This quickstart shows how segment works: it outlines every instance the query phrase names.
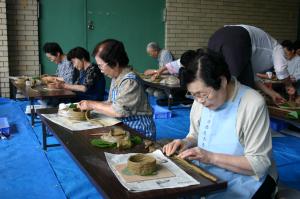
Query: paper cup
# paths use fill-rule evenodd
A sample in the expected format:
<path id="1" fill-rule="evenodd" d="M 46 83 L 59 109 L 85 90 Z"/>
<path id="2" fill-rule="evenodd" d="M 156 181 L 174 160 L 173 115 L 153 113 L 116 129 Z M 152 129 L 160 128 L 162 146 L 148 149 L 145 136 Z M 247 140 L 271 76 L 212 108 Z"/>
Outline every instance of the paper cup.
<path id="1" fill-rule="evenodd" d="M 267 75 L 269 79 L 273 79 L 272 78 L 273 73 L 271 72 L 266 72 Z"/>

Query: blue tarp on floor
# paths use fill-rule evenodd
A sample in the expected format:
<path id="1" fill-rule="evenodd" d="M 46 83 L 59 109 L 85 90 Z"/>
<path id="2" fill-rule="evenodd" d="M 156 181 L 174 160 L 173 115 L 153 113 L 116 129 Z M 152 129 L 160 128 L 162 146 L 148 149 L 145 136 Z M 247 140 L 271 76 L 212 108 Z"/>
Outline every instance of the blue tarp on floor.
<path id="1" fill-rule="evenodd" d="M 46 153 L 43 152 L 40 144 L 42 139 L 41 127 L 41 123 L 37 122 L 33 131 L 27 119 L 21 110 L 29 103 L 26 101 L 16 103 L 12 101 L 0 101 L 0 117 L 9 117 L 9 122 L 13 127 L 13 137 L 9 140 L 0 140 L 0 160 L 2 164 L 0 166 L 0 188 L 1 198 L 32 198 L 102 198 L 87 178 L 63 148 L 59 147 L 49 148 Z M 300 154 L 300 139 L 295 137 L 288 136 L 286 137 L 279 137 L 273 138 L 273 152 L 277 165 L 281 182 L 286 185 L 300 190 Z M 172 119 L 156 119 L 157 133 L 157 139 L 166 138 L 182 138 L 186 136 L 189 126 L 189 115 L 190 109 L 178 106 L 172 109 Z M 52 137 L 49 141 L 54 143 L 58 142 Z M 155 103 L 152 98 L 151 103 Z"/>
<path id="2" fill-rule="evenodd" d="M 11 138 L 8 140 L 0 140 L 0 194 L 0 198 L 31 198 L 29 199 L 38 198 L 47 198 L 51 199 L 56 198 L 65 198 L 65 195 L 46 156 L 41 148 L 41 146 L 37 141 L 34 133 L 24 113 L 16 102 L 1 100 L 0 103 L 0 117 L 7 117 L 10 125 Z"/>

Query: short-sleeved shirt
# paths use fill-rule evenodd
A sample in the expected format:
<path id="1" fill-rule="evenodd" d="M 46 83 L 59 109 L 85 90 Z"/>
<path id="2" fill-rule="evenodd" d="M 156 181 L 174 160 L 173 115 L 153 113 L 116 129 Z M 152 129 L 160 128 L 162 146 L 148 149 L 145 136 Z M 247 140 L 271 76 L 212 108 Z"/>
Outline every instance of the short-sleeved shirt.
<path id="1" fill-rule="evenodd" d="M 296 80 L 300 80 L 300 56 L 296 55 L 295 57 L 290 60 L 288 60 L 288 70 L 289 74 L 295 78 Z"/>
<path id="2" fill-rule="evenodd" d="M 76 92 L 79 99 L 80 100 L 97 100 L 101 101 L 104 99 L 105 89 L 105 79 L 103 74 L 100 70 L 96 64 L 92 64 L 85 70 L 81 70 L 79 76 L 75 82 L 75 84 L 79 85 L 83 85 L 87 88 L 86 92 Z"/>
<path id="3" fill-rule="evenodd" d="M 180 59 L 178 59 L 176 60 L 171 62 L 166 64 L 167 65 L 165 65 L 168 70 L 169 73 L 173 75 L 178 75 L 179 71 L 179 70 L 182 66 L 180 62 Z"/>
<path id="4" fill-rule="evenodd" d="M 75 69 L 71 62 L 67 60 L 66 56 L 58 65 L 56 72 L 56 75 L 59 77 L 63 78 L 64 82 L 68 83 L 69 84 L 73 84 L 75 80 Z"/>
<path id="5" fill-rule="evenodd" d="M 168 63 L 172 62 L 173 61 L 173 57 L 170 51 L 163 49 L 161 50 L 160 51 L 158 55 L 157 61 L 158 61 L 159 68 L 163 67 L 164 66 Z"/>
<path id="6" fill-rule="evenodd" d="M 254 90 L 249 88 L 241 99 L 237 114 L 236 128 L 237 136 L 241 145 L 244 147 L 244 153 L 251 166 L 254 171 L 255 175 L 259 178 L 263 176 L 268 172 L 276 180 L 276 171 L 275 166 L 271 160 L 272 146 L 272 141 L 271 136 L 268 110 L 263 97 L 259 93 Z M 190 116 L 190 127 L 189 134 L 186 136 L 198 140 L 198 136 L 200 121 L 201 123 L 202 104 L 194 101 L 191 111 Z M 235 86 L 232 98 L 228 100 L 233 100 L 237 94 L 241 84 L 234 78 Z"/>
<path id="7" fill-rule="evenodd" d="M 257 73 L 265 72 L 273 67 L 274 67 L 278 79 L 286 79 L 289 75 L 287 68 L 287 61 L 284 55 L 284 51 L 282 46 L 272 37 L 267 33 L 261 29 L 253 26 L 245 25 L 236 25 L 245 28 L 248 32 L 251 39 L 252 48 L 252 52 L 251 61 L 254 75 Z"/>
<path id="8" fill-rule="evenodd" d="M 150 105 L 146 94 L 142 84 L 140 82 L 133 79 L 127 79 L 123 80 L 123 78 L 126 74 L 131 73 L 133 73 L 132 68 L 128 67 L 124 68 L 118 77 L 112 79 L 110 88 L 108 101 L 112 103 L 112 90 L 114 87 L 118 87 L 118 94 L 115 101 L 112 105 L 113 109 L 118 113 L 122 115 L 122 117 L 127 117 L 137 115 L 153 115 L 151 106 Z"/>

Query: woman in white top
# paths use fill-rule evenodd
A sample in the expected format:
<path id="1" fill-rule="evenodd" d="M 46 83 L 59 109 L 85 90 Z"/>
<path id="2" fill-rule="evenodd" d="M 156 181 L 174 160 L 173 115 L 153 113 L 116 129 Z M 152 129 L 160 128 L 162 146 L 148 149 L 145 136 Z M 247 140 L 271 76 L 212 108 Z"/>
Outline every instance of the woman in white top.
<path id="1" fill-rule="evenodd" d="M 272 146 L 272 141 L 269 126 L 269 117 L 266 105 L 263 98 L 259 93 L 247 86 L 240 84 L 236 79 L 231 77 L 228 67 L 224 61 L 218 56 L 211 52 L 198 55 L 192 64 L 183 69 L 183 76 L 189 92 L 193 95 L 195 99 L 190 115 L 190 128 L 189 133 L 185 139 L 181 140 L 177 139 L 164 146 L 163 150 L 168 156 L 173 154 L 179 149 L 179 157 L 194 161 L 194 163 L 214 174 L 222 180 L 226 180 L 228 183 L 227 189 L 207 196 L 207 198 L 220 198 L 224 199 L 241 198 L 245 199 L 250 198 L 270 198 L 276 187 L 276 173 L 274 165 L 271 160 Z"/>
<path id="2" fill-rule="evenodd" d="M 285 55 L 288 61 L 288 70 L 292 81 L 296 86 L 295 85 L 297 92 L 298 96 L 300 96 L 300 56 L 296 53 L 296 49 L 295 44 L 288 40 L 286 40 L 281 43 L 284 49 Z M 295 90 L 290 90 L 290 93 L 293 94 L 295 93 Z"/>
<path id="3" fill-rule="evenodd" d="M 188 50 L 181 55 L 180 59 L 178 59 L 174 61 L 170 62 L 166 64 L 158 70 L 152 75 L 152 79 L 155 79 L 162 74 L 167 71 L 169 74 L 178 76 L 179 74 L 180 68 L 185 66 L 188 65 L 191 60 L 195 55 L 198 51 L 202 51 L 202 49 L 198 49 L 196 50 Z"/>

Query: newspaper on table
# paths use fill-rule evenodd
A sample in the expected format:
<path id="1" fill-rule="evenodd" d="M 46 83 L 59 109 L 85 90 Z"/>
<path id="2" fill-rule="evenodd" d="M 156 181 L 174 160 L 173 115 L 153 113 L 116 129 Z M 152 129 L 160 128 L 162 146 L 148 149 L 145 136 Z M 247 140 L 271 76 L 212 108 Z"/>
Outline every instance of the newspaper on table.
<path id="1" fill-rule="evenodd" d="M 92 111 L 91 114 L 93 117 L 92 121 L 96 121 L 95 122 L 85 121 L 71 120 L 66 117 L 56 114 L 58 113 L 52 114 L 43 114 L 41 115 L 53 122 L 68 129 L 72 131 L 79 131 L 91 129 L 108 126 L 112 126 L 121 122 L 121 121 L 115 118 L 110 117 L 102 114 L 95 111 Z"/>
<path id="2" fill-rule="evenodd" d="M 134 192 L 139 192 L 158 189 L 174 188 L 183 187 L 200 184 L 199 182 L 189 175 L 169 159 L 163 155 L 163 154 L 159 149 L 147 155 L 151 155 L 157 159 L 157 163 L 159 168 L 163 168 L 167 170 L 173 174 L 171 175 L 167 175 L 160 178 L 151 178 L 151 176 L 149 180 L 142 179 L 144 180 L 129 182 L 125 180 L 124 176 L 118 167 L 127 163 L 128 157 L 136 153 L 122 154 L 113 154 L 105 152 L 105 156 L 109 166 L 120 182 L 127 190 Z M 144 179 L 146 177 L 140 176 Z M 125 173 L 127 172 L 122 172 Z"/>

